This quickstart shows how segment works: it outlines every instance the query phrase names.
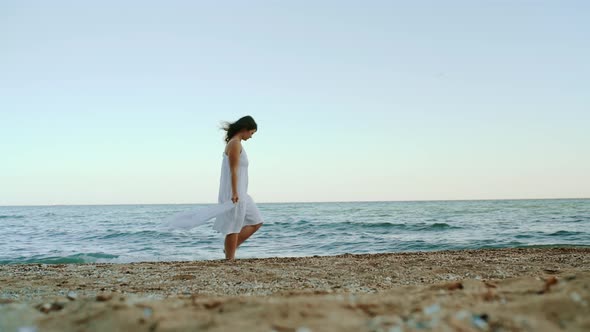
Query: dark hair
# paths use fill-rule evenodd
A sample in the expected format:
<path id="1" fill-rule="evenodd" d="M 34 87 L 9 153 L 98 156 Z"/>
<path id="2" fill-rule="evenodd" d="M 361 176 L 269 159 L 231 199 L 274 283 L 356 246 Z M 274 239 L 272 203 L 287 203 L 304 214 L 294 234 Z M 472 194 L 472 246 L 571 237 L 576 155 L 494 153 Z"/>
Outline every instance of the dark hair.
<path id="1" fill-rule="evenodd" d="M 251 116 L 245 116 L 233 123 L 227 122 L 223 122 L 222 129 L 227 132 L 225 139 L 226 144 L 235 134 L 239 132 L 244 129 L 249 130 L 257 130 L 257 124 Z"/>

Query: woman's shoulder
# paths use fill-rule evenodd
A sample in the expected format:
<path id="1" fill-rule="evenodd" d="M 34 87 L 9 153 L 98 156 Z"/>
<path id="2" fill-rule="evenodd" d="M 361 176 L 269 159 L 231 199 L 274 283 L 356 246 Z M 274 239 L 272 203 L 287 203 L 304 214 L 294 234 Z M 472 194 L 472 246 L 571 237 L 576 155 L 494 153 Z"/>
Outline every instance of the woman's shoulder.
<path id="1" fill-rule="evenodd" d="M 229 154 L 230 151 L 235 152 L 241 153 L 242 149 L 242 145 L 240 141 L 241 140 L 230 140 L 226 145 L 225 149 L 225 153 L 228 154 Z"/>

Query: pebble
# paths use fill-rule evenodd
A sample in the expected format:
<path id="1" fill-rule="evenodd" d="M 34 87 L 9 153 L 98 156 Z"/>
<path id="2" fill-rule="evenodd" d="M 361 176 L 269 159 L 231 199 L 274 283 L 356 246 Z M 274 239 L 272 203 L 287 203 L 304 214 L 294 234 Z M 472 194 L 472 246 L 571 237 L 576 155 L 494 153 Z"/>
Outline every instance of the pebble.
<path id="1" fill-rule="evenodd" d="M 429 315 L 431 315 L 440 312 L 441 308 L 439 304 L 433 304 L 423 309 L 424 314 Z"/>
<path id="2" fill-rule="evenodd" d="M 312 332 L 312 330 L 306 327 L 301 327 L 297 328 L 296 332 Z"/>
<path id="3" fill-rule="evenodd" d="M 152 316 L 153 312 L 154 311 L 150 308 L 144 308 L 144 312 L 143 313 L 145 318 L 150 318 Z"/>
<path id="4" fill-rule="evenodd" d="M 382 318 L 378 316 L 377 316 L 368 321 L 368 328 L 369 330 L 374 331 L 378 330 L 382 322 Z"/>
<path id="5" fill-rule="evenodd" d="M 98 296 L 97 294 L 96 300 L 101 302 L 108 301 L 112 299 L 112 295 L 110 294 L 99 294 Z"/>
<path id="6" fill-rule="evenodd" d="M 478 328 L 483 330 L 487 330 L 488 328 L 488 323 L 481 317 L 477 315 L 473 315 L 472 318 L 472 324 Z"/>
<path id="7" fill-rule="evenodd" d="M 18 327 L 17 332 L 36 332 L 38 331 L 36 327 L 34 326 L 21 326 L 23 327 Z"/>
<path id="8" fill-rule="evenodd" d="M 469 317 L 470 317 L 471 313 L 470 312 L 465 310 L 460 310 L 462 311 L 458 311 L 455 315 L 455 318 L 459 320 L 463 320 Z"/>
<path id="9" fill-rule="evenodd" d="M 39 310 L 45 313 L 47 313 L 51 311 L 51 304 L 47 303 L 46 303 L 40 306 Z"/>
<path id="10" fill-rule="evenodd" d="M 545 282 L 545 285 L 543 290 L 542 293 L 545 293 L 550 291 L 551 286 L 552 286 L 558 283 L 558 279 L 554 276 L 550 276 Z"/>
<path id="11" fill-rule="evenodd" d="M 78 297 L 76 292 L 72 291 L 70 291 L 69 293 L 68 291 L 67 297 L 69 300 L 73 300 L 72 301 L 77 299 L 77 297 Z"/>
<path id="12" fill-rule="evenodd" d="M 581 296 L 581 295 L 576 292 L 572 292 L 571 294 L 570 292 L 570 297 L 574 302 L 582 304 L 584 306 L 588 305 L 587 304 L 587 301 L 584 300 Z"/>
<path id="13" fill-rule="evenodd" d="M 460 282 L 454 282 L 452 283 L 447 285 L 447 289 L 453 291 L 451 290 L 463 289 L 464 287 L 462 283 Z"/>
<path id="14" fill-rule="evenodd" d="M 40 311 L 44 313 L 48 313 L 52 311 L 58 311 L 62 309 L 63 309 L 64 305 L 62 303 L 58 303 L 56 302 L 54 303 L 45 303 L 37 307 Z"/>

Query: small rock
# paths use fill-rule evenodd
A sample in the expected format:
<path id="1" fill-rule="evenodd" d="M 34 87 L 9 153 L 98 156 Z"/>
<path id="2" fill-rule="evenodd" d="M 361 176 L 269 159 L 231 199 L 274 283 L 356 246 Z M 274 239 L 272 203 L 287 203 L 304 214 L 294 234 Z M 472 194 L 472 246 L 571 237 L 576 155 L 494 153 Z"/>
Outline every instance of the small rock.
<path id="1" fill-rule="evenodd" d="M 586 306 L 588 305 L 587 301 L 582 298 L 581 295 L 576 292 L 572 292 L 571 294 L 570 292 L 570 298 L 575 302 L 580 304 L 584 306 Z"/>
<path id="2" fill-rule="evenodd" d="M 579 302 L 578 303 L 582 301 L 582 297 L 576 292 L 574 292 L 570 293 L 570 295 L 571 299 L 575 302 Z"/>
<path id="3" fill-rule="evenodd" d="M 464 288 L 461 282 L 455 282 L 448 284 L 446 287 L 447 289 L 452 291 L 453 290 L 462 289 Z"/>
<path id="4" fill-rule="evenodd" d="M 497 288 L 497 285 L 493 283 L 486 281 L 484 281 L 484 285 L 488 288 Z"/>
<path id="5" fill-rule="evenodd" d="M 491 290 L 493 289 L 488 289 L 486 293 L 483 296 L 484 301 L 490 302 L 491 301 L 498 299 L 498 296 Z"/>
<path id="6" fill-rule="evenodd" d="M 58 311 L 62 309 L 63 309 L 64 305 L 61 303 L 56 302 L 54 303 L 45 303 L 41 305 L 37 306 L 37 309 L 44 313 L 48 313 L 52 311 Z"/>
<path id="7" fill-rule="evenodd" d="M 382 323 L 382 318 L 378 316 L 377 316 L 368 321 L 367 326 L 368 324 L 368 329 L 371 331 L 377 331 Z"/>
<path id="8" fill-rule="evenodd" d="M 403 332 L 402 327 L 398 325 L 394 326 L 393 326 L 387 331 L 390 332 Z"/>
<path id="9" fill-rule="evenodd" d="M 52 302 L 51 309 L 52 311 L 56 311 L 61 310 L 64 308 L 64 304 L 59 302 L 54 302 L 53 304 Z"/>
<path id="10" fill-rule="evenodd" d="M 224 303 L 221 301 L 211 301 L 211 302 L 203 304 L 206 309 L 213 309 L 218 307 L 222 305 Z"/>
<path id="11" fill-rule="evenodd" d="M 554 285 L 558 283 L 558 279 L 554 276 L 552 276 L 545 280 L 545 285 L 543 291 L 540 293 L 545 293 L 549 291 L 552 285 Z"/>
<path id="12" fill-rule="evenodd" d="M 97 294 L 96 300 L 101 302 L 108 301 L 112 299 L 112 295 L 110 294 L 99 294 L 98 296 Z"/>
<path id="13" fill-rule="evenodd" d="M 441 310 L 441 308 L 439 304 L 433 304 L 423 309 L 424 314 L 429 315 L 431 315 L 437 313 Z"/>
<path id="14" fill-rule="evenodd" d="M 274 332 L 294 332 L 295 330 L 294 328 L 285 326 L 278 325 L 273 323 L 271 331 Z"/>
<path id="15" fill-rule="evenodd" d="M 152 316 L 153 312 L 154 311 L 150 308 L 144 308 L 144 312 L 143 313 L 145 318 L 150 318 Z"/>
<path id="16" fill-rule="evenodd" d="M 300 327 L 296 329 L 296 332 L 312 332 L 311 329 L 310 329 L 306 327 Z"/>
<path id="17" fill-rule="evenodd" d="M 72 291 L 70 291 L 69 293 L 68 291 L 67 298 L 72 301 L 73 301 L 77 299 L 77 297 L 78 297 L 76 292 Z"/>
<path id="18" fill-rule="evenodd" d="M 417 329 L 430 329 L 431 327 L 429 322 L 423 321 L 420 321 L 416 322 L 414 327 Z"/>
<path id="19" fill-rule="evenodd" d="M 44 313 L 49 313 L 51 310 L 51 305 L 50 303 L 46 303 L 42 305 L 39 308 L 40 311 Z"/>
<path id="20" fill-rule="evenodd" d="M 487 330 L 488 328 L 488 323 L 479 316 L 475 315 L 473 316 L 472 317 L 472 324 L 478 328 L 482 330 Z"/>
<path id="21" fill-rule="evenodd" d="M 455 318 L 459 320 L 463 320 L 471 316 L 470 312 L 469 312 L 465 310 L 461 310 L 455 314 Z"/>
<path id="22" fill-rule="evenodd" d="M 37 332 L 37 328 L 34 326 L 21 326 L 23 327 L 18 327 L 17 332 Z"/>
<path id="23" fill-rule="evenodd" d="M 172 280 L 190 280 L 195 279 L 195 276 L 193 275 L 176 275 L 172 277 Z"/>

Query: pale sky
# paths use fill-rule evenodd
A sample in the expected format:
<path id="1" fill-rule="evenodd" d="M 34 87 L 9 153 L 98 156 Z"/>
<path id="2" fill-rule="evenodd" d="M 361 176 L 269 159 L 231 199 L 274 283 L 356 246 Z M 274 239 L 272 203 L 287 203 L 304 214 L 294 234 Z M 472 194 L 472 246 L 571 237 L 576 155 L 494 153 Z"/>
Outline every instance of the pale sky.
<path id="1" fill-rule="evenodd" d="M 259 131 L 244 146 L 250 159 L 250 193 L 257 202 L 434 200 L 590 197 L 590 3 L 586 1 L 161 1 L 1 1 L 0 8 L 0 205 L 93 204 L 213 203 L 217 198 L 224 141 L 219 122 L 251 114 L 259 124 Z"/>

